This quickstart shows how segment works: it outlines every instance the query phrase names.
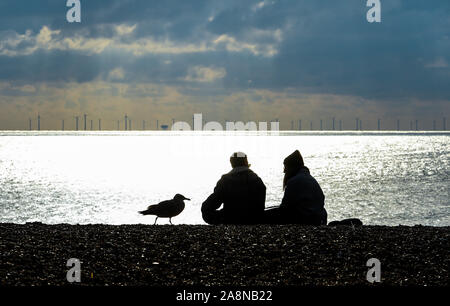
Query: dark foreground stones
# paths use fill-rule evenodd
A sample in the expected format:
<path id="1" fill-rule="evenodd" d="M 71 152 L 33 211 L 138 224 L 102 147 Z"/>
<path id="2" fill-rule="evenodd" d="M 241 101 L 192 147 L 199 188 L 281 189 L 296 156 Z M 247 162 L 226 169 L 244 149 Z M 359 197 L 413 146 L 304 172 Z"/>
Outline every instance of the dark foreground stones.
<path id="1" fill-rule="evenodd" d="M 81 262 L 81 282 L 74 285 L 85 286 L 120 286 L 124 285 L 153 286 L 300 286 L 448 286 L 450 261 L 450 227 L 403 226 L 321 227 L 286 225 L 282 226 L 244 226 L 164 225 L 160 226 L 138 225 L 46 225 L 39 223 L 22 224 L 0 224 L 0 282 L 2 286 L 31 285 L 72 285 L 66 279 L 66 274 L 69 269 L 66 265 L 68 259 L 77 257 Z M 381 261 L 381 282 L 372 284 L 366 280 L 367 262 L 372 257 Z"/>

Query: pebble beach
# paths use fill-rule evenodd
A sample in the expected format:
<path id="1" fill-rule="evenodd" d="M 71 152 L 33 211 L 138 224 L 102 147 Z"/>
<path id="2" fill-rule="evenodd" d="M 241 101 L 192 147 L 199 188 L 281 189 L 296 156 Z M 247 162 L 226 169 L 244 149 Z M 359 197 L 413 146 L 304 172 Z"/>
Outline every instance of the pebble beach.
<path id="1" fill-rule="evenodd" d="M 67 224 L 49 225 L 38 223 L 14 224 L 0 223 L 0 281 L 2 286 L 206 286 L 439 286 L 449 286 L 450 248 L 450 227 L 406 226 L 362 226 L 358 227 L 344 226 L 308 226 L 288 225 L 270 226 L 266 225 L 246 226 L 170 225 L 71 225 Z M 69 283 L 65 277 L 69 269 L 66 265 L 69 258 L 78 258 L 81 262 L 81 283 Z M 365 265 L 370 258 L 377 258 L 381 263 L 381 283 L 369 283 L 365 276 L 369 268 Z"/>

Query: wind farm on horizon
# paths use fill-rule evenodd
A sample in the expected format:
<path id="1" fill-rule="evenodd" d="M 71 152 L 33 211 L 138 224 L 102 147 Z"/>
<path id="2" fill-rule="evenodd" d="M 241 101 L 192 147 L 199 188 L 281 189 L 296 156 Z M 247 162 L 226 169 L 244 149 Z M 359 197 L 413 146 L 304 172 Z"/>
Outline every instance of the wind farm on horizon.
<path id="1" fill-rule="evenodd" d="M 446 122 L 446 116 L 439 120 L 426 120 L 419 121 L 418 119 L 404 120 L 397 119 L 393 120 L 384 120 L 380 118 L 364 121 L 365 125 L 363 127 L 363 119 L 356 117 L 352 125 L 347 119 L 344 127 L 344 120 L 333 117 L 328 120 L 321 119 L 311 120 L 302 120 L 304 119 L 291 120 L 289 126 L 287 119 L 282 126 L 279 118 L 270 120 L 272 123 L 277 122 L 279 130 L 288 131 L 447 131 Z M 139 131 L 171 130 L 177 121 L 174 117 L 171 120 L 171 125 L 164 123 L 160 124 L 161 120 L 139 120 L 133 121 L 131 117 L 125 114 L 122 119 L 114 120 L 109 120 L 109 126 L 104 128 L 101 118 L 89 119 L 87 113 L 82 116 L 74 116 L 72 121 L 72 128 L 68 128 L 66 119 L 61 119 L 61 129 L 47 128 L 43 124 L 43 118 L 39 113 L 34 122 L 31 116 L 28 120 L 28 131 L 34 131 L 48 130 L 75 131 Z M 236 121 L 236 122 L 225 120 L 222 127 L 227 127 L 227 123 L 236 123 L 234 130 L 257 130 L 251 128 L 251 123 L 256 122 L 251 120 L 246 122 Z M 208 128 L 206 124 L 206 119 L 203 118 L 200 124 L 200 130 L 221 130 Z M 382 124 L 388 122 L 390 128 L 385 128 Z M 193 116 L 192 121 L 192 128 L 196 125 Z M 220 121 L 212 121 L 215 123 L 221 124 Z M 193 128 L 193 130 L 198 130 L 198 128 Z M 80 118 L 82 125 L 80 127 Z M 181 130 L 176 128 L 173 130 Z M 222 130 L 230 130 L 224 128 Z"/>

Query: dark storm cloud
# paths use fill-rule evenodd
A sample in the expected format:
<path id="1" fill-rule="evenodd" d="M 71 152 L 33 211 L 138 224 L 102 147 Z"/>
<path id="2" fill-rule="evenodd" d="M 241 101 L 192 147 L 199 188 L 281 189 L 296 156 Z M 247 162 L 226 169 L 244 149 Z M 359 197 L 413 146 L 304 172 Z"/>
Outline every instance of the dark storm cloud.
<path id="1" fill-rule="evenodd" d="M 369 24 L 366 20 L 367 7 L 364 0 L 333 1 L 294 0 L 276 1 L 181 1 L 177 0 L 155 1 L 134 0 L 122 1 L 82 1 L 82 24 L 70 24 L 65 21 L 65 1 L 16 1 L 1 1 L 0 8 L 0 40 L 13 33 L 23 34 L 30 29 L 35 36 L 46 24 L 52 31 L 59 30 L 61 38 L 79 35 L 87 39 L 112 39 L 125 44 L 150 37 L 157 42 L 169 41 L 176 44 L 206 45 L 210 49 L 196 52 L 148 53 L 137 55 L 129 50 L 112 50 L 107 48 L 101 52 L 87 53 L 83 50 L 41 50 L 18 56 L 0 56 L 0 78 L 4 80 L 35 81 L 74 80 L 78 82 L 87 82 L 99 77 L 106 80 L 111 70 L 119 68 L 124 70 L 123 82 L 150 82 L 185 87 L 187 74 L 193 66 L 223 68 L 227 73 L 213 84 L 226 91 L 251 88 L 278 90 L 292 88 L 304 93 L 324 93 L 350 95 L 386 100 L 412 98 L 429 100 L 450 98 L 450 37 L 450 1 L 398 0 L 382 1 L 382 24 Z M 116 25 L 137 26 L 129 36 L 117 37 Z M 206 86 L 189 84 L 189 92 L 199 92 Z M 26 48 L 30 41 L 23 41 L 13 48 L 17 50 Z"/>
<path id="2" fill-rule="evenodd" d="M 379 98 L 412 95 L 422 98 L 450 98 L 449 87 L 443 85 L 449 81 L 449 67 L 430 67 L 430 64 L 438 58 L 448 59 L 449 50 L 449 3 L 441 1 L 429 3 L 425 7 L 421 1 L 383 1 L 382 24 L 369 24 L 363 20 L 366 9 L 360 5 L 359 9 L 346 11 L 350 2 L 321 11 L 317 7 L 317 14 L 303 16 L 294 22 L 292 31 L 287 32 L 279 53 L 274 62 L 274 86 L 300 86 L 320 88 L 325 92 L 350 94 Z M 355 1 L 351 8 L 358 8 Z"/>
<path id="3" fill-rule="evenodd" d="M 0 65 L 2 68 L 0 74 L 0 80 L 7 81 L 25 81 L 29 82 L 54 81 L 67 81 L 86 82 L 91 81 L 97 77 L 101 70 L 99 59 L 94 57 L 80 54 L 76 54 L 66 51 L 55 51 L 50 53 L 44 52 L 37 52 L 31 56 L 7 57 L 0 57 Z M 80 68 L 80 63 L 84 64 Z"/>

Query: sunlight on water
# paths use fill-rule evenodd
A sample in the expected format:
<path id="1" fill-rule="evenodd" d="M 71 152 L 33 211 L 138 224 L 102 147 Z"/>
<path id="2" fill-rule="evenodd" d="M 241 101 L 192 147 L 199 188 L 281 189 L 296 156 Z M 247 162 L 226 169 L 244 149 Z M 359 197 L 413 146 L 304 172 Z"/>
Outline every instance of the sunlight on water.
<path id="1" fill-rule="evenodd" d="M 357 216 L 366 224 L 393 225 L 412 225 L 417 224 L 443 226 L 450 226 L 450 202 L 449 198 L 450 174 L 450 133 L 380 133 L 280 132 L 280 136 L 252 133 L 240 133 L 228 134 L 213 132 L 203 134 L 167 132 L 0 132 L 0 222 L 22 223 L 36 221 L 47 223 L 106 223 L 110 224 L 153 223 L 155 217 L 138 215 L 137 211 L 179 193 L 191 198 L 182 214 L 173 219 L 173 223 L 202 224 L 200 205 L 212 191 L 219 177 L 230 170 L 229 157 L 233 151 L 243 151 L 248 154 L 251 167 L 263 180 L 267 187 L 266 207 L 278 205 L 282 197 L 283 158 L 298 148 L 312 174 L 320 183 L 325 194 L 329 221 Z M 167 223 L 167 219 L 160 219 L 159 224 Z"/>

